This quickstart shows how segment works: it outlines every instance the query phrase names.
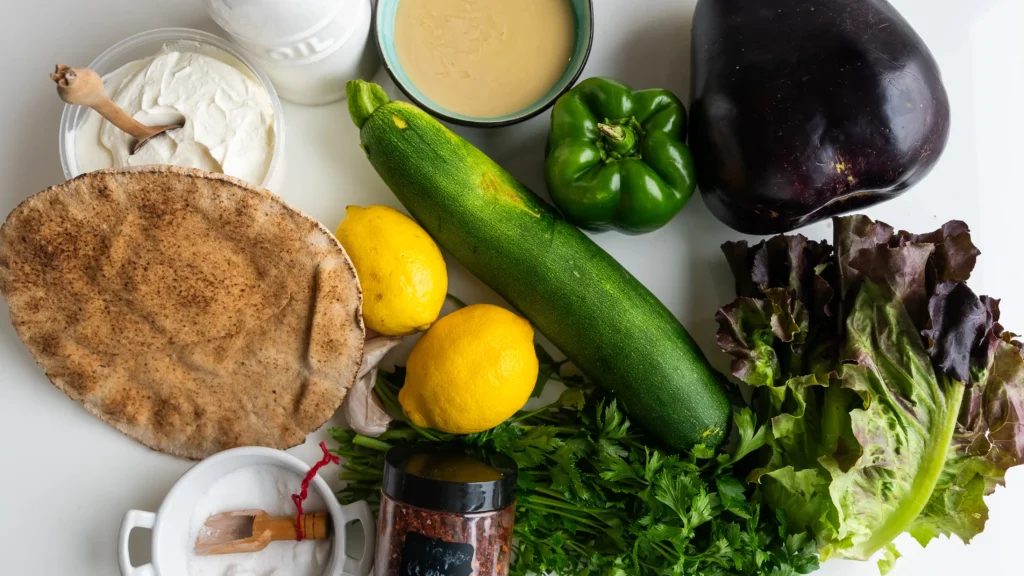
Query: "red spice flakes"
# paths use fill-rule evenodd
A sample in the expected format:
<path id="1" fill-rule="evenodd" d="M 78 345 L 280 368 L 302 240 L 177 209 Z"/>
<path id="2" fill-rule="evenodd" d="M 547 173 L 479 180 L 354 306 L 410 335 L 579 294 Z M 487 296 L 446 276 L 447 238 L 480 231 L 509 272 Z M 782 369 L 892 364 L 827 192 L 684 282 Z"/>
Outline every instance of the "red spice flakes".
<path id="1" fill-rule="evenodd" d="M 387 455 L 383 481 L 375 561 L 375 576 L 507 576 L 511 557 L 517 469 L 513 460 L 500 455 L 469 452 L 463 447 L 422 445 L 395 447 Z"/>
<path id="2" fill-rule="evenodd" d="M 433 568 L 438 575 L 451 576 L 507 576 L 510 562 L 514 514 L 514 504 L 501 510 L 477 514 L 442 513 L 401 504 L 382 494 L 377 541 L 377 576 L 405 576 L 409 574 L 427 574 L 426 568 Z M 410 570 L 413 563 L 421 567 L 420 573 Z"/>

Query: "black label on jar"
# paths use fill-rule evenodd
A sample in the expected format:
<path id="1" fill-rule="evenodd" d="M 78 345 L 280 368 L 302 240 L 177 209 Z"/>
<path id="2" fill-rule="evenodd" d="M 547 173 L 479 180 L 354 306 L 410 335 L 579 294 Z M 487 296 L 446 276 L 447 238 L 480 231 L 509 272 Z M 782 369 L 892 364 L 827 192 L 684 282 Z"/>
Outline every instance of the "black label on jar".
<path id="1" fill-rule="evenodd" d="M 402 550 L 399 576 L 472 576 L 472 563 L 475 551 L 473 545 L 449 542 L 444 540 L 431 538 L 417 532 L 407 532 Z"/>

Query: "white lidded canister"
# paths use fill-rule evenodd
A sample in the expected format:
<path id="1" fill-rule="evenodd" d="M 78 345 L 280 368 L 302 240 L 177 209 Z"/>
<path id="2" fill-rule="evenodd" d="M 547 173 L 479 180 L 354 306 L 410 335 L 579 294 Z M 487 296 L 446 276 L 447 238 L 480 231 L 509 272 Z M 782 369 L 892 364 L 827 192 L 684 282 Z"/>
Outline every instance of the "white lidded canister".
<path id="1" fill-rule="evenodd" d="M 347 82 L 351 79 L 372 77 L 378 66 L 378 59 L 370 33 L 372 17 L 372 0 L 203 0 L 213 19 L 244 49 L 256 59 L 271 79 L 281 98 L 301 104 L 323 104 L 343 99 Z"/>

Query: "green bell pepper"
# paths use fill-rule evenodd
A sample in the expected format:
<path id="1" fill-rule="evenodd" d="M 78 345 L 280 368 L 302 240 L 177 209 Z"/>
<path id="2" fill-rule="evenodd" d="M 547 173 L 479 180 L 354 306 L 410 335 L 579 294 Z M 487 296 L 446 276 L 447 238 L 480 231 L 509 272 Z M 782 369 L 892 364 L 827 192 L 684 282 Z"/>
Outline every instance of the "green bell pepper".
<path id="1" fill-rule="evenodd" d="M 618 81 L 606 78 L 589 78 L 560 97 L 553 108 L 546 160 L 546 180 L 551 198 L 568 220 L 582 228 L 593 231 L 616 229 L 629 234 L 647 233 L 665 225 L 679 212 L 692 195 L 696 186 L 694 163 L 686 144 L 686 109 L 672 92 L 661 89 L 635 91 Z"/>

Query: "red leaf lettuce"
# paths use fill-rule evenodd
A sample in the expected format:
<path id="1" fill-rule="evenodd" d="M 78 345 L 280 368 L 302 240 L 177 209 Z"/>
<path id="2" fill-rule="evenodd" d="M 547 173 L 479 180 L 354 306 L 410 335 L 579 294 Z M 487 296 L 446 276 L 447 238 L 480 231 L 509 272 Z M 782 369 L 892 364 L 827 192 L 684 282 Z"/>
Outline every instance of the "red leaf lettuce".
<path id="1" fill-rule="evenodd" d="M 754 246 L 741 241 L 722 246 L 736 279 L 737 300 L 718 312 L 718 342 L 733 358 L 733 375 L 753 388 L 752 403 L 760 419 L 771 424 L 759 467 L 750 474 L 767 504 L 784 513 L 791 529 L 815 533 L 824 559 L 832 556 L 865 560 L 882 550 L 887 554 L 880 564 L 886 570 L 898 556 L 891 542 L 905 531 L 924 544 L 936 536 L 954 534 L 967 541 L 982 531 L 989 514 L 983 498 L 1003 483 L 1006 469 L 1024 462 L 1024 357 L 1019 343 L 999 325 L 999 301 L 975 295 L 966 284 L 979 254 L 964 223 L 953 221 L 931 234 L 913 235 L 860 215 L 834 219 L 834 244 L 814 242 L 800 236 L 780 236 Z"/>

